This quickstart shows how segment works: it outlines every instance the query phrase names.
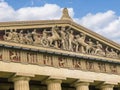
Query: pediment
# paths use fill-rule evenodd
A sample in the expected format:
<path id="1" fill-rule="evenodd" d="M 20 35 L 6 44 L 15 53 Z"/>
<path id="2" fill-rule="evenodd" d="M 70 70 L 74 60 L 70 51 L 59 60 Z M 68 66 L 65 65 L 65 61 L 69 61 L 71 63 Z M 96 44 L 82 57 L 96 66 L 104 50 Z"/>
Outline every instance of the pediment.
<path id="1" fill-rule="evenodd" d="M 50 53 L 66 55 L 73 56 L 89 57 L 94 58 L 107 59 L 119 61 L 120 59 L 120 45 L 110 40 L 109 40 L 102 36 L 82 26 L 77 24 L 72 21 L 68 20 L 47 20 L 45 21 L 28 21 L 10 22 L 0 23 L 0 44 L 1 46 L 19 49 L 29 50 L 45 52 Z"/>

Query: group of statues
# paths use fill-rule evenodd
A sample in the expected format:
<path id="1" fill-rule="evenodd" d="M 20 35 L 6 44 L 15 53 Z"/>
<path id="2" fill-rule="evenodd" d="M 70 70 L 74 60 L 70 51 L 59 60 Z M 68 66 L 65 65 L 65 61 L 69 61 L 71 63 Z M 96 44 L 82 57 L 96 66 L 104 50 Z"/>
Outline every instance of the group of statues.
<path id="1" fill-rule="evenodd" d="M 39 45 L 37 46 L 49 47 L 71 51 L 83 53 L 95 55 L 104 56 L 109 57 L 120 58 L 120 52 L 116 50 L 116 51 L 112 48 L 111 47 L 103 45 L 101 42 L 97 41 L 96 40 L 89 37 L 85 34 L 84 33 L 80 33 L 74 32 L 74 31 L 71 27 L 67 27 L 63 26 L 61 27 L 55 26 L 50 29 L 45 29 L 41 30 L 35 29 L 31 31 L 29 30 L 21 30 L 17 31 L 16 29 L 9 30 L 5 30 L 5 33 L 3 37 L 4 40 L 7 41 L 18 43 L 24 44 Z"/>

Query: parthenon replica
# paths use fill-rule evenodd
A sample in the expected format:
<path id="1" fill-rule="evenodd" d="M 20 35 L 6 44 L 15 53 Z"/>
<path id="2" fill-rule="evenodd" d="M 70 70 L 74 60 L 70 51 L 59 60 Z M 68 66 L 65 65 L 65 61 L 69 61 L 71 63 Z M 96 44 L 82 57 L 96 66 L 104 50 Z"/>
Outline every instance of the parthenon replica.
<path id="1" fill-rule="evenodd" d="M 67 8 L 64 8 L 62 13 L 61 20 L 49 20 L 27 21 L 4 22 L 0 22 L 0 90 L 120 90 L 120 45 L 82 26 L 74 22 L 69 15 Z"/>

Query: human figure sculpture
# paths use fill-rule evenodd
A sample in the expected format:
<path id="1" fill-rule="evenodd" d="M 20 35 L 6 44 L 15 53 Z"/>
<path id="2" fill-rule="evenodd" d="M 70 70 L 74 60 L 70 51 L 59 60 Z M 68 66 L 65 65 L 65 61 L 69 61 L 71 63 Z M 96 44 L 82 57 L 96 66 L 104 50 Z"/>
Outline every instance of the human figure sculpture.
<path id="1" fill-rule="evenodd" d="M 41 42 L 41 43 L 44 47 L 48 46 L 48 42 L 47 38 L 48 38 L 46 29 L 44 29 L 42 33 Z"/>
<path id="2" fill-rule="evenodd" d="M 36 29 L 34 29 L 31 34 L 32 34 L 34 42 L 34 44 L 40 44 L 41 43 L 40 40 L 38 33 L 37 34 Z"/>
<path id="3" fill-rule="evenodd" d="M 24 44 L 25 44 L 25 40 L 23 32 L 23 30 L 21 30 L 18 34 L 19 39 L 19 43 Z"/>
<path id="4" fill-rule="evenodd" d="M 32 35 L 28 30 L 27 33 L 25 35 L 25 40 L 27 44 L 32 44 L 33 42 Z"/>
<path id="5" fill-rule="evenodd" d="M 111 57 L 115 57 L 114 58 L 118 57 L 118 55 L 111 47 L 111 52 L 110 53 Z"/>
<path id="6" fill-rule="evenodd" d="M 87 43 L 88 43 L 88 45 L 86 49 L 86 53 L 91 54 L 95 53 L 94 52 L 94 46 L 93 48 L 94 45 L 91 39 L 89 39 Z"/>
<path id="7" fill-rule="evenodd" d="M 67 45 L 66 44 L 66 38 L 65 27 L 62 27 L 60 31 L 61 39 L 62 49 L 66 50 Z"/>
<path id="8" fill-rule="evenodd" d="M 97 55 L 101 55 L 99 56 L 104 55 L 105 55 L 105 52 L 101 49 L 103 49 L 102 44 L 99 43 L 99 41 L 96 41 L 95 49 L 96 47 L 95 52 L 94 54 Z"/>
<path id="9" fill-rule="evenodd" d="M 74 38 L 73 29 L 72 31 L 70 27 L 69 32 L 67 32 L 68 36 L 68 46 L 69 48 L 68 49 L 72 51 L 73 51 L 73 42 Z"/>
<path id="10" fill-rule="evenodd" d="M 86 35 L 82 33 L 81 34 L 76 36 L 76 40 L 79 44 L 81 47 L 81 51 L 82 53 L 86 53 L 85 49 L 86 51 L 89 47 L 89 46 L 85 41 Z"/>
<path id="11" fill-rule="evenodd" d="M 12 39 L 13 37 L 12 41 L 15 42 L 19 42 L 19 39 L 18 34 L 16 29 L 12 31 L 14 32 L 12 33 L 13 35 L 13 36 Z"/>

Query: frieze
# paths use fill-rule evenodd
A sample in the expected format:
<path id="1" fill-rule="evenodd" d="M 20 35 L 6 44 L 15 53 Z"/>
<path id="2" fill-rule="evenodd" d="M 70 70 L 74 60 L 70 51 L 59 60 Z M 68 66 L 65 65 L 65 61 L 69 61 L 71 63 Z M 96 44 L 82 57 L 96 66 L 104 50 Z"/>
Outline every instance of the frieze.
<path id="1" fill-rule="evenodd" d="M 40 47 L 47 47 L 51 48 L 64 50 L 74 52 L 85 54 L 97 56 L 104 57 L 119 59 L 120 59 L 120 51 L 116 50 L 118 49 L 112 48 L 112 47 L 105 44 L 104 43 L 97 40 L 96 39 L 89 36 L 82 32 L 79 32 L 73 28 L 66 26 L 55 26 L 51 27 L 45 28 L 40 28 L 22 29 L 16 29 L 6 30 L 0 31 L 1 33 L 2 34 L 0 39 L 7 42 L 20 43 L 20 44 L 33 45 Z"/>
<path id="2" fill-rule="evenodd" d="M 59 68 L 64 68 L 69 69 L 80 70 L 87 71 L 98 72 L 107 73 L 120 74 L 120 70 L 119 72 L 120 67 L 117 63 L 117 65 L 115 64 L 104 62 L 90 61 L 86 59 L 76 58 L 59 56 L 55 55 L 42 53 L 29 51 L 16 50 L 3 48 L 0 48 L 1 58 L 0 60 L 5 61 L 20 63 L 26 64 L 30 64 L 43 66 L 47 66 Z M 8 55 L 7 57 L 4 55 Z"/>

